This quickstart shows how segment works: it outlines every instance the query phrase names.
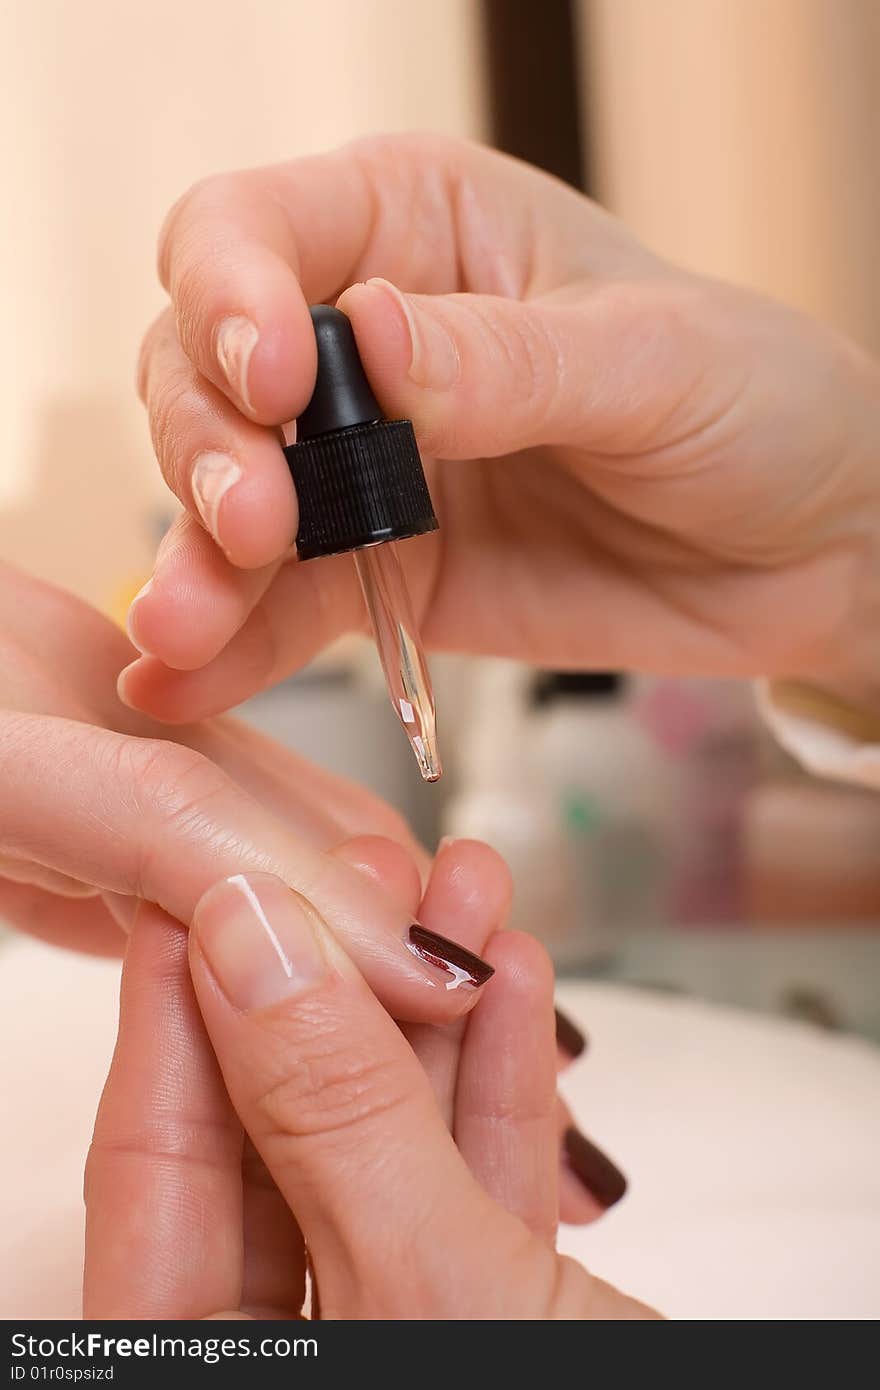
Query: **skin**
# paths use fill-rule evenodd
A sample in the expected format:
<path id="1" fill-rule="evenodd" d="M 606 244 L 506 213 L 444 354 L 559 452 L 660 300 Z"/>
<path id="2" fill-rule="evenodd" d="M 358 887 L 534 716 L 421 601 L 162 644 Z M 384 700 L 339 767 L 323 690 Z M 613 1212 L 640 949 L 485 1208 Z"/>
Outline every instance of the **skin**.
<path id="1" fill-rule="evenodd" d="M 282 972 L 238 884 L 224 880 L 209 891 L 197 906 L 187 944 L 177 925 L 151 906 L 135 922 L 124 968 L 119 1039 L 96 1125 L 86 1173 L 85 1317 L 92 1318 L 301 1317 L 306 1281 L 305 1239 L 323 1318 L 640 1319 L 657 1315 L 556 1254 L 556 1133 L 552 971 L 537 942 L 512 932 L 493 935 L 485 951 L 496 969 L 461 1045 L 452 1131 L 422 1066 L 315 906 L 266 874 L 247 881 L 290 966 Z"/>
<path id="2" fill-rule="evenodd" d="M 171 212 L 162 237 L 159 268 L 171 302 L 145 341 L 139 376 L 162 472 L 187 509 L 160 551 L 152 587 L 133 607 L 129 626 L 144 655 L 123 672 L 119 690 L 130 705 L 172 722 L 212 714 L 301 666 L 339 633 L 363 626 L 365 614 L 348 558 L 298 565 L 289 547 L 296 530 L 296 498 L 275 432 L 308 402 L 316 366 L 306 304 L 336 299 L 352 320 L 368 375 L 386 414 L 415 421 L 442 529 L 402 549 L 426 642 L 436 648 L 514 656 L 542 665 L 807 679 L 864 703 L 877 702 L 876 659 L 853 635 L 872 627 L 878 600 L 880 389 L 877 366 L 849 342 L 779 303 L 681 270 L 653 256 L 593 203 L 547 176 L 484 148 L 434 137 L 400 136 L 364 141 L 331 154 L 209 179 L 189 192 Z M 193 462 L 207 451 L 232 457 L 240 475 L 202 521 L 192 496 Z M 226 351 L 229 322 L 246 330 L 248 351 Z"/>

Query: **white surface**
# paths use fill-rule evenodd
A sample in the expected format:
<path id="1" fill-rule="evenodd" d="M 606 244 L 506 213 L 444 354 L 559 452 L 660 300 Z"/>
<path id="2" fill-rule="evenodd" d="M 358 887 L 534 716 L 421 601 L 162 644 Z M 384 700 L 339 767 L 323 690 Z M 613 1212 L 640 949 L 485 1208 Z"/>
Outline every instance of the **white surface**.
<path id="1" fill-rule="evenodd" d="M 585 1129 L 624 1167 L 632 1183 L 626 1200 L 595 1227 L 564 1231 L 561 1246 L 608 1279 L 674 1317 L 719 1319 L 872 1318 L 880 1317 L 880 1051 L 862 1040 L 823 1033 L 804 1025 L 691 1001 L 603 986 L 575 984 L 560 988 L 559 1001 L 589 1032 L 594 1044 L 563 1085 Z"/>
<path id="2" fill-rule="evenodd" d="M 614 986 L 577 984 L 560 988 L 560 1001 L 590 1032 L 592 1047 L 564 1083 L 582 1124 L 626 1169 L 632 1186 L 624 1203 L 593 1228 L 563 1231 L 562 1245 L 604 1276 L 679 1318 L 875 1318 L 880 1316 L 880 1052 L 865 1042 L 819 1033 L 803 1026 Z M 77 1317 L 82 1233 L 81 1172 L 96 1104 L 113 1046 L 119 968 L 16 939 L 0 949 L 0 1046 L 3 1058 L 0 1109 L 5 1164 L 0 1242 L 0 1317 Z"/>

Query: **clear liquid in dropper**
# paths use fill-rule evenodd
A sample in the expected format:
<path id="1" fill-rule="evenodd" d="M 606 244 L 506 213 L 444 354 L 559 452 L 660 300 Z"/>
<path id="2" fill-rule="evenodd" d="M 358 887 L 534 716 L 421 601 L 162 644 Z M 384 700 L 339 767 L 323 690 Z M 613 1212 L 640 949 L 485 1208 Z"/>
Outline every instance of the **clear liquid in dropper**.
<path id="1" fill-rule="evenodd" d="M 433 782 L 440 778 L 442 770 L 437 747 L 435 709 L 431 683 L 413 614 L 409 593 L 394 543 L 382 543 L 354 552 L 354 559 L 372 624 L 375 640 L 391 701 L 415 754 L 424 781 Z"/>

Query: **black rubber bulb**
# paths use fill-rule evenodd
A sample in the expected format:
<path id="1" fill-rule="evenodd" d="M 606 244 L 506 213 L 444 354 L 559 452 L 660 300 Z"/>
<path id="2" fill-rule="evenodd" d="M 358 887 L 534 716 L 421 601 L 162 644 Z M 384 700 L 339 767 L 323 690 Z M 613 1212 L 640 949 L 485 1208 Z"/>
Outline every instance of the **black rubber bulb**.
<path id="1" fill-rule="evenodd" d="M 317 377 L 312 397 L 297 423 L 297 441 L 283 449 L 296 486 L 299 511 L 297 554 L 302 561 L 407 538 L 435 530 L 437 526 L 411 421 L 386 419 L 366 377 L 349 317 L 336 308 L 318 304 L 310 309 L 317 350 Z"/>
<path id="2" fill-rule="evenodd" d="M 358 351 L 351 323 L 348 317 L 338 309 L 324 305 L 315 305 L 310 310 L 317 346 L 317 375 L 313 394 L 306 408 L 297 421 L 297 442 L 353 426 L 382 420 L 382 412 L 369 384 Z"/>

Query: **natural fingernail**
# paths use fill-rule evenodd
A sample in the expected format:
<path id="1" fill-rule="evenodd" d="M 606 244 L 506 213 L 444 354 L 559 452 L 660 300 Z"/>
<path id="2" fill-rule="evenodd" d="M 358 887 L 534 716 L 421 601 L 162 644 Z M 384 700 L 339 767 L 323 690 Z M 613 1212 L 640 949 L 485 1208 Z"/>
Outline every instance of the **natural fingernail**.
<path id="1" fill-rule="evenodd" d="M 560 1049 L 572 1059 L 579 1057 L 586 1050 L 588 1043 L 586 1036 L 570 1018 L 556 1007 L 555 1011 L 556 1041 Z"/>
<path id="2" fill-rule="evenodd" d="M 462 946 L 417 924 L 413 924 L 409 930 L 407 943 L 410 950 L 422 960 L 442 971 L 450 977 L 446 983 L 446 990 L 452 990 L 463 986 L 478 988 L 485 984 L 495 972 L 493 967 L 479 957 Z"/>
<path id="3" fill-rule="evenodd" d="M 154 585 L 152 576 L 142 587 L 131 601 L 126 617 L 126 630 L 132 644 L 143 654 L 149 654 L 148 650 L 136 633 L 137 617 L 136 609 L 142 599 L 146 597 Z"/>
<path id="4" fill-rule="evenodd" d="M 106 906 L 116 922 L 126 934 L 130 934 L 141 905 L 141 900 L 135 897 L 111 892 L 104 892 L 103 897 Z"/>
<path id="5" fill-rule="evenodd" d="M 233 315 L 222 320 L 217 330 L 216 341 L 217 358 L 231 388 L 248 410 L 252 410 L 248 384 L 248 374 L 251 357 L 259 336 L 257 326 L 244 315 Z"/>
<path id="6" fill-rule="evenodd" d="M 458 378 L 460 369 L 459 355 L 455 342 L 441 321 L 410 296 L 404 294 L 395 286 L 380 277 L 367 281 L 368 286 L 381 289 L 393 298 L 406 319 L 409 330 L 411 358 L 408 375 L 415 384 L 434 389 L 445 389 L 453 385 Z"/>
<path id="7" fill-rule="evenodd" d="M 133 709 L 137 707 L 132 704 L 128 688 L 131 674 L 135 668 L 141 663 L 142 658 L 138 658 L 124 668 L 118 675 L 116 688 L 118 697 L 123 704 L 128 707 Z"/>
<path id="8" fill-rule="evenodd" d="M 213 538 L 220 543 L 218 520 L 220 506 L 224 498 L 242 476 L 242 470 L 238 463 L 228 455 L 220 452 L 207 451 L 198 455 L 194 461 L 191 477 L 191 487 L 194 501 L 204 525 Z"/>
<path id="9" fill-rule="evenodd" d="M 563 1152 L 570 1168 L 595 1199 L 605 1208 L 611 1207 L 625 1195 L 628 1181 L 611 1160 L 574 1126 L 565 1131 L 563 1142 Z"/>
<path id="10" fill-rule="evenodd" d="M 327 964 L 318 938 L 319 918 L 309 903 L 271 875 L 232 876 L 210 889 L 197 906 L 192 925 L 199 947 L 224 993 L 234 1007 L 246 1012 L 264 1008 L 296 995 L 320 982 L 327 974 Z"/>

